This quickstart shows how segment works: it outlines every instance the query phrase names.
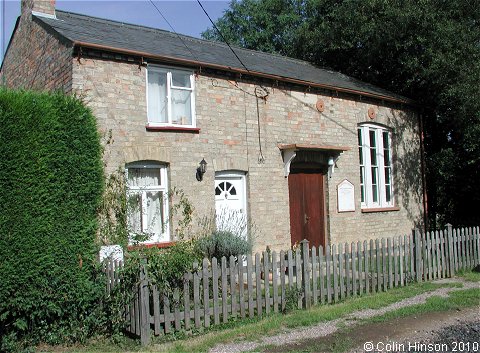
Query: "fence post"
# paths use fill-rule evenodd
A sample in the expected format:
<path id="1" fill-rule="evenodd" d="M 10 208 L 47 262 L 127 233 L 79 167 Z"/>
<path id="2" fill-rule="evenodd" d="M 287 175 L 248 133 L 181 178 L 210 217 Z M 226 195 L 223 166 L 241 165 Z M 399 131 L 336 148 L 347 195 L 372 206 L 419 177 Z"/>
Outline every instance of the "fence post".
<path id="1" fill-rule="evenodd" d="M 302 276 L 302 286 L 304 293 L 304 302 L 303 304 L 305 308 L 310 308 L 311 300 L 310 282 L 309 251 L 309 242 L 307 239 L 303 239 L 300 243 L 301 245 L 301 249 L 302 267 L 303 271 Z"/>
<path id="2" fill-rule="evenodd" d="M 146 265 L 144 262 L 141 267 L 140 274 L 140 286 L 139 290 L 140 314 L 140 333 L 141 345 L 145 346 L 149 345 L 150 341 L 150 325 L 149 294 L 149 290 L 146 269 Z"/>
<path id="3" fill-rule="evenodd" d="M 448 223 L 446 225 L 447 230 L 448 248 L 448 277 L 452 277 L 453 276 L 455 272 L 454 265 L 454 255 L 453 251 L 454 247 L 453 240 L 453 228 L 452 224 Z"/>
<path id="4" fill-rule="evenodd" d="M 422 278 L 422 249 L 421 244 L 420 233 L 418 229 L 414 229 L 413 231 L 412 229 L 412 236 L 414 243 L 415 247 L 414 252 L 415 259 L 414 264 L 414 268 L 417 282 L 421 282 Z"/>

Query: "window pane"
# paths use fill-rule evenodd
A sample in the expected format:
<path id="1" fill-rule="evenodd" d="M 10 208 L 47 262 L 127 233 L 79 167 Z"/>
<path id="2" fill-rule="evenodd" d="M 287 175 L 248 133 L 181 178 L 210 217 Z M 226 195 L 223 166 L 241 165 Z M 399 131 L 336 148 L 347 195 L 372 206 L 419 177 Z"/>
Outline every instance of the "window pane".
<path id="1" fill-rule="evenodd" d="M 177 71 L 172 71 L 172 85 L 178 87 L 191 88 L 191 83 L 190 78 L 191 74 L 187 72 Z"/>
<path id="2" fill-rule="evenodd" d="M 371 168 L 372 180 L 372 199 L 374 203 L 378 202 L 378 181 L 377 183 L 378 177 L 378 169 L 377 167 L 373 167 Z"/>
<path id="3" fill-rule="evenodd" d="M 384 158 L 384 164 L 385 166 L 389 166 L 391 165 L 390 148 L 390 142 L 389 133 L 387 132 L 383 132 L 383 138 Z"/>
<path id="4" fill-rule="evenodd" d="M 385 182 L 386 184 L 390 184 L 390 168 L 386 167 L 385 170 Z"/>
<path id="5" fill-rule="evenodd" d="M 385 149 L 384 152 L 384 165 L 386 166 L 390 166 L 390 154 L 389 149 Z"/>
<path id="6" fill-rule="evenodd" d="M 363 148 L 363 139 L 362 128 L 357 129 L 358 144 L 359 148 L 358 149 L 359 153 L 360 171 L 360 180 L 361 198 L 361 202 L 364 203 L 365 201 L 365 177 L 364 179 L 365 171 L 364 163 Z"/>
<path id="7" fill-rule="evenodd" d="M 365 202 L 365 190 L 364 179 L 365 167 L 361 166 L 360 169 L 360 179 L 361 185 L 360 183 L 361 191 L 361 201 L 362 203 Z"/>
<path id="8" fill-rule="evenodd" d="M 146 192 L 146 222 L 147 223 L 143 230 L 145 233 L 155 235 L 161 235 L 164 222 L 163 215 L 163 192 Z"/>
<path id="9" fill-rule="evenodd" d="M 359 153 L 360 165 L 362 165 L 364 164 L 363 159 L 363 147 L 362 130 L 360 129 L 358 129 L 358 139 Z"/>
<path id="10" fill-rule="evenodd" d="M 383 145 L 384 149 L 389 149 L 390 145 L 389 140 L 389 133 L 385 131 L 383 133 Z"/>
<path id="11" fill-rule="evenodd" d="M 391 189 L 390 185 L 387 185 L 385 189 L 386 191 L 386 201 L 387 203 L 391 201 Z"/>
<path id="12" fill-rule="evenodd" d="M 140 187 L 157 186 L 161 184 L 160 173 L 160 168 L 128 168 L 128 187 Z"/>
<path id="13" fill-rule="evenodd" d="M 191 100 L 191 91 L 179 90 L 173 89 L 171 90 L 172 96 L 172 124 L 188 125 L 192 125 Z"/>
<path id="14" fill-rule="evenodd" d="M 139 234 L 142 232 L 142 211 L 141 204 L 142 206 L 141 198 L 141 194 L 129 194 L 127 200 L 127 206 L 128 222 L 129 232 Z"/>
<path id="15" fill-rule="evenodd" d="M 377 185 L 372 185 L 372 194 L 373 202 L 378 202 L 378 190 Z"/>
<path id="16" fill-rule="evenodd" d="M 149 122 L 159 123 L 163 123 L 168 122 L 167 115 L 167 106 L 166 73 L 158 72 L 149 69 L 148 74 L 148 114 Z"/>
<path id="17" fill-rule="evenodd" d="M 376 135 L 375 130 L 369 130 L 370 146 L 371 147 L 376 147 Z"/>
<path id="18" fill-rule="evenodd" d="M 376 167 L 377 163 L 377 152 L 375 148 L 371 148 L 370 151 L 370 153 L 371 165 L 375 165 Z"/>

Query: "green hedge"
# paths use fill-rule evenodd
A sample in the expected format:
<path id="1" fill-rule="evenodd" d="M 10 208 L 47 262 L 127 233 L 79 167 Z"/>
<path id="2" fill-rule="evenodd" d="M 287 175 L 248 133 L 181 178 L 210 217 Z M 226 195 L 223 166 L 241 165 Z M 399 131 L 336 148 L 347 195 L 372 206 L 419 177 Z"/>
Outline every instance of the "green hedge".
<path id="1" fill-rule="evenodd" d="M 98 302 L 104 285 L 97 275 L 95 235 L 97 230 L 97 209 L 101 199 L 103 180 L 100 143 L 95 120 L 91 113 L 78 99 L 58 93 L 50 94 L 0 89 L 0 296 L 0 352 L 18 349 L 22 345 L 43 342 L 53 344 L 69 341 L 77 341 L 86 337 L 94 330 L 100 319 L 96 312 L 99 308 Z"/>

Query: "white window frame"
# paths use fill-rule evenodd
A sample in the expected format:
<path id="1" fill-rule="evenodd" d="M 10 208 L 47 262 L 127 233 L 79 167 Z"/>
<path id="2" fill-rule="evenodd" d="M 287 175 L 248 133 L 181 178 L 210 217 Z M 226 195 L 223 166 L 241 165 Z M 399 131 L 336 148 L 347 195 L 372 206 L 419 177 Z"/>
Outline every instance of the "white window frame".
<path id="1" fill-rule="evenodd" d="M 146 71 L 146 94 L 147 112 L 148 126 L 153 127 L 163 127 L 168 126 L 184 128 L 196 128 L 195 95 L 195 76 L 193 70 L 182 69 L 164 66 L 157 66 L 148 64 Z M 149 71 L 153 71 L 167 74 L 167 79 L 166 81 L 167 89 L 166 97 L 167 101 L 167 122 L 163 122 L 161 123 L 154 120 L 149 107 L 149 94 L 148 75 Z M 191 124 L 177 124 L 172 122 L 172 89 L 190 91 L 191 113 Z M 190 74 L 190 88 L 186 87 L 176 86 L 173 85 L 172 72 L 176 71 Z"/>
<path id="2" fill-rule="evenodd" d="M 385 127 L 373 124 L 361 124 L 358 127 L 359 136 L 358 134 L 359 146 L 360 178 L 360 190 L 363 195 L 363 200 L 361 200 L 361 209 L 382 208 L 387 208 L 394 207 L 394 194 L 392 152 L 392 131 Z M 383 133 L 388 133 L 388 143 L 389 165 L 385 165 L 385 149 L 383 138 Z M 376 201 L 373 188 L 374 183 L 372 178 L 373 174 L 372 168 L 377 168 L 377 185 L 377 197 Z M 374 132 L 376 146 L 371 146 L 370 136 L 370 132 Z M 377 164 L 372 166 L 372 161 L 371 154 L 372 148 L 375 152 L 376 160 Z M 387 187 L 390 186 L 390 199 L 387 201 Z M 386 184 L 388 170 L 389 169 L 389 175 L 390 183 Z"/>
<path id="3" fill-rule="evenodd" d="M 148 161 L 144 162 L 138 162 L 128 163 L 125 168 L 125 174 L 127 186 L 127 200 L 129 195 L 141 194 L 142 202 L 142 210 L 141 214 L 142 220 L 141 224 L 142 228 L 141 231 L 146 232 L 146 227 L 148 224 L 148 214 L 146 210 L 148 207 L 147 200 L 147 192 L 163 192 L 163 215 L 164 223 L 162 227 L 162 234 L 157 234 L 143 242 L 140 244 L 147 244 L 167 242 L 171 241 L 170 235 L 169 222 L 168 191 L 168 179 L 167 166 L 161 163 Z M 135 186 L 129 185 L 128 173 L 130 169 L 136 169 L 138 168 L 159 169 L 160 177 L 160 185 L 144 186 Z"/>

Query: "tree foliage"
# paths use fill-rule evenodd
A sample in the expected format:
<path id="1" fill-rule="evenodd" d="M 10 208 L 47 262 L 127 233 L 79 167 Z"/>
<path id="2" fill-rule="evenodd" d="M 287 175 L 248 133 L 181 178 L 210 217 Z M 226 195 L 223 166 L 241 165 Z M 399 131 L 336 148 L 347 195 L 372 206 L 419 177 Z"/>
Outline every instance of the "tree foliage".
<path id="1" fill-rule="evenodd" d="M 230 43 L 253 49 L 277 53 L 309 61 L 321 66 L 330 68 L 412 98 L 420 104 L 425 124 L 429 211 L 431 220 L 440 224 L 448 222 L 458 225 L 480 224 L 480 215 L 471 205 L 480 203 L 480 141 L 480 0 L 447 1 L 427 0 L 250 0 L 234 1 L 216 24 Z M 214 29 L 209 29 L 203 33 L 205 39 L 222 40 Z"/>
<path id="2" fill-rule="evenodd" d="M 77 99 L 59 94 L 37 93 L 0 89 L 0 181 L 2 186 L 0 195 L 0 352 L 16 351 L 22 347 L 41 342 L 54 344 L 81 340 L 95 332 L 101 318 L 99 300 L 104 291 L 104 281 L 98 278 L 95 239 L 97 224 L 97 211 L 102 192 L 103 178 L 101 159 L 101 150 L 95 120 L 90 111 Z"/>

